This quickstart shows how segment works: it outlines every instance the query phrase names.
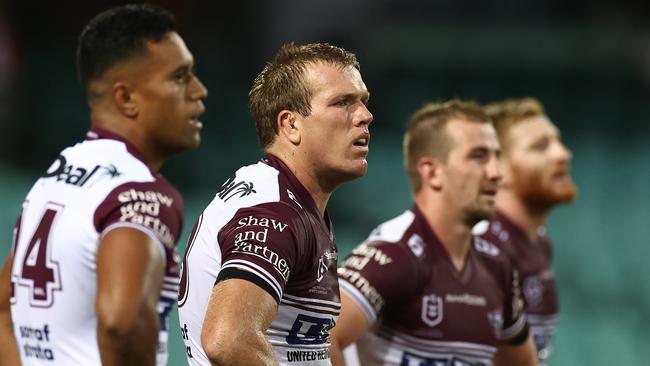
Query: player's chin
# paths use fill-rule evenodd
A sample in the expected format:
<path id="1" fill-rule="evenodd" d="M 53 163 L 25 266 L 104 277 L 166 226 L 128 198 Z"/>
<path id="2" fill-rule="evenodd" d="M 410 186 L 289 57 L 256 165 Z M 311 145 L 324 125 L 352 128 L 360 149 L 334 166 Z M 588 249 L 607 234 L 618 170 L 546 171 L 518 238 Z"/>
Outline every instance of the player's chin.
<path id="1" fill-rule="evenodd" d="M 344 177 L 344 180 L 350 180 L 359 178 L 365 175 L 368 170 L 368 166 L 367 162 L 364 157 L 364 159 L 360 159 L 348 162 L 345 167 L 339 170 L 340 174 Z"/>
<path id="2" fill-rule="evenodd" d="M 483 206 L 481 207 L 477 207 L 469 213 L 467 223 L 472 226 L 484 220 L 493 220 L 496 214 L 496 209 L 493 207 L 487 207 Z"/>
<path id="3" fill-rule="evenodd" d="M 177 152 L 182 152 L 186 151 L 193 150 L 199 147 L 201 143 L 201 138 L 200 133 L 196 132 L 197 131 L 194 131 L 183 134 L 182 136 L 176 136 L 178 137 L 176 141 L 174 150 Z"/>
<path id="4" fill-rule="evenodd" d="M 574 201 L 577 195 L 577 190 L 576 185 L 570 184 L 568 185 L 564 185 L 561 187 L 557 187 L 553 191 L 552 197 L 554 202 L 561 203 L 566 203 Z"/>
<path id="5" fill-rule="evenodd" d="M 368 170 L 368 163 L 365 157 L 357 159 L 352 162 L 352 172 L 356 177 L 360 177 L 366 174 Z"/>

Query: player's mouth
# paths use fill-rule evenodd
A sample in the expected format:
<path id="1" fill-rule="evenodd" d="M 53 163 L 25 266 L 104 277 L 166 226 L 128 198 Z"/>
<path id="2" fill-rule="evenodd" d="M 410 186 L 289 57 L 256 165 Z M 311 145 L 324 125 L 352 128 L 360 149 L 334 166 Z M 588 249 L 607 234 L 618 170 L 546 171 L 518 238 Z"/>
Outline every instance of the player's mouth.
<path id="1" fill-rule="evenodd" d="M 552 179 L 556 181 L 560 181 L 571 180 L 570 172 L 570 168 L 568 167 L 563 167 L 556 169 L 552 175 Z"/>
<path id="2" fill-rule="evenodd" d="M 189 122 L 191 126 L 197 129 L 201 129 L 203 126 L 202 122 L 199 119 L 201 116 L 205 111 L 205 107 L 201 106 L 196 112 L 190 115 L 190 119 Z"/>
<path id="3" fill-rule="evenodd" d="M 481 190 L 481 194 L 487 196 L 493 197 L 497 195 L 498 189 L 497 187 L 486 187 Z"/>
<path id="4" fill-rule="evenodd" d="M 361 134 L 354 140 L 353 145 L 358 150 L 360 150 L 366 153 L 367 153 L 369 149 L 370 134 L 366 131 Z"/>

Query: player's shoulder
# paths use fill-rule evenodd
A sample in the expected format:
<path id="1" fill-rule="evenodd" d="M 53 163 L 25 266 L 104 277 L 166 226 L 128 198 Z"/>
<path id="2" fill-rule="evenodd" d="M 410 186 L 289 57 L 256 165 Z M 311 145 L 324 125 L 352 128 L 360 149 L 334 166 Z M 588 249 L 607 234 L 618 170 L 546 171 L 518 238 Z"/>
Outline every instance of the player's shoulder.
<path id="1" fill-rule="evenodd" d="M 415 216 L 414 212 L 410 210 L 407 210 L 399 215 L 378 225 L 377 227 L 372 230 L 365 242 L 372 242 L 388 244 L 391 243 L 398 243 L 404 240 L 404 238 L 407 232 L 412 226 L 415 220 Z"/>
<path id="2" fill-rule="evenodd" d="M 90 189 L 95 188 L 99 190 L 122 184 L 126 182 L 155 182 L 166 189 L 175 189 L 165 180 L 160 178 L 161 176 L 152 172 L 146 164 L 137 156 L 137 152 L 132 151 L 123 141 L 108 139 L 98 139 L 96 140 L 86 140 L 64 149 L 52 163 L 42 178 Z"/>
<path id="3" fill-rule="evenodd" d="M 415 215 L 412 211 L 408 210 L 400 215 L 384 222 L 377 226 L 362 243 L 352 250 L 352 254 L 369 258 L 381 265 L 390 264 L 394 266 L 412 268 L 418 258 L 423 256 L 426 245 L 421 237 L 413 230 L 413 224 L 415 219 Z"/>
<path id="4" fill-rule="evenodd" d="M 204 215 L 209 216 L 213 221 L 223 226 L 229 221 L 240 220 L 249 216 L 271 218 L 281 218 L 290 221 L 299 216 L 298 205 L 283 198 L 278 170 L 262 162 L 241 167 L 226 179 L 219 187 L 213 199 L 204 211 Z"/>
<path id="5" fill-rule="evenodd" d="M 236 211 L 243 208 L 253 207 L 262 204 L 268 204 L 279 203 L 282 201 L 280 193 L 279 170 L 261 162 L 249 165 L 245 166 L 238 169 L 225 180 L 219 187 L 212 202 L 210 203 L 209 208 L 214 210 L 225 211 Z"/>

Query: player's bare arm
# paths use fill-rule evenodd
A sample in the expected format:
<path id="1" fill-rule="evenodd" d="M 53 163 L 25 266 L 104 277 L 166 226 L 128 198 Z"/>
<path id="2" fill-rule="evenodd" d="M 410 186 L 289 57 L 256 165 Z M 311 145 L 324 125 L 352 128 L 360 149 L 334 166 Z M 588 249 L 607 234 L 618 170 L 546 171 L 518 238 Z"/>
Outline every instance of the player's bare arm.
<path id="1" fill-rule="evenodd" d="M 330 343 L 330 355 L 333 366 L 341 366 L 345 365 L 343 354 L 343 349 L 352 344 L 368 330 L 369 324 L 367 317 L 360 308 L 345 292 L 341 292 L 341 311 L 336 326 L 331 330 Z"/>
<path id="2" fill-rule="evenodd" d="M 201 335 L 201 342 L 212 365 L 278 365 L 271 346 L 265 336 L 265 332 L 271 324 L 277 312 L 277 302 L 269 293 L 251 282 L 239 279 L 230 279 L 219 282 L 214 288 L 206 312 Z"/>
<path id="3" fill-rule="evenodd" d="M 0 366 L 18 366 L 20 363 L 16 340 L 14 335 L 10 309 L 11 285 L 11 268 L 13 253 L 10 252 L 0 274 L 0 356 Z"/>
<path id="4" fill-rule="evenodd" d="M 156 309 L 163 280 L 164 264 L 159 244 L 142 231 L 130 228 L 123 227 L 111 230 L 101 239 L 97 260 L 97 289 L 96 308 L 98 319 L 98 339 L 102 363 L 106 366 L 113 365 L 154 365 L 159 332 L 159 315 Z"/>
<path id="5" fill-rule="evenodd" d="M 529 334 L 525 342 L 518 345 L 509 345 L 505 344 L 498 347 L 494 358 L 493 365 L 496 366 L 533 366 L 538 365 L 535 345 L 532 338 L 531 334 Z"/>

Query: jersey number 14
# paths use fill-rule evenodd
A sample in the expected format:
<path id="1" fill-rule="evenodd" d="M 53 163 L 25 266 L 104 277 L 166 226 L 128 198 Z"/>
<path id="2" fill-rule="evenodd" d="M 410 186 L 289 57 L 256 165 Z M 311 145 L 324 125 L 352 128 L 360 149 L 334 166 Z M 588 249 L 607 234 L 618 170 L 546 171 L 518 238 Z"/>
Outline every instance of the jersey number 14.
<path id="1" fill-rule="evenodd" d="M 36 307 L 50 307 L 53 303 L 53 291 L 61 289 L 59 270 L 59 264 L 51 259 L 50 239 L 52 227 L 58 214 L 62 211 L 63 207 L 49 202 L 45 211 L 37 225 L 31 238 L 28 243 L 20 268 L 13 273 L 19 273 L 18 284 L 30 288 L 30 305 Z M 20 228 L 17 226 L 16 231 L 14 255 L 17 253 L 17 245 L 19 242 Z M 15 267 L 19 263 L 14 263 Z"/>

